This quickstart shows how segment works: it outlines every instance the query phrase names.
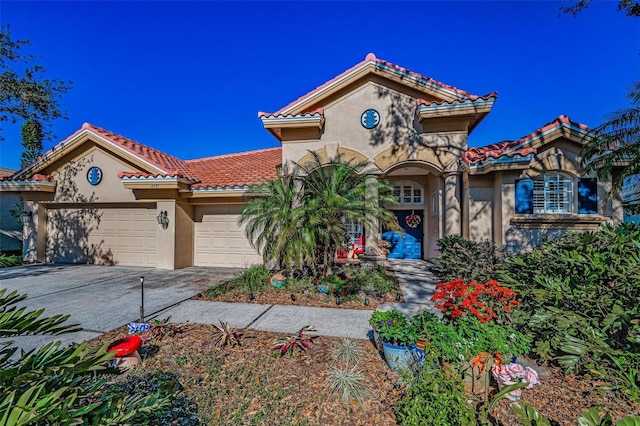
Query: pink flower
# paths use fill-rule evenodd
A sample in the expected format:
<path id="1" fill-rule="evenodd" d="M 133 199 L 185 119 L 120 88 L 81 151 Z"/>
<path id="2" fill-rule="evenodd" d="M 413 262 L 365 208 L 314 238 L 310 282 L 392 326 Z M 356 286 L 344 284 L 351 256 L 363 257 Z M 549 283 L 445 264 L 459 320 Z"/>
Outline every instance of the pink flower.
<path id="1" fill-rule="evenodd" d="M 535 385 L 539 383 L 538 373 L 533 369 L 531 367 L 527 367 L 524 369 L 523 380 L 524 381 L 528 383 L 527 389 L 531 388 Z"/>
<path id="2" fill-rule="evenodd" d="M 508 369 L 506 365 L 497 365 L 497 364 L 492 367 L 492 373 L 496 380 L 500 381 L 504 383 L 511 382 L 509 383 L 513 384 L 513 378 Z"/>
<path id="3" fill-rule="evenodd" d="M 524 375 L 525 369 L 522 365 L 515 363 L 510 364 L 506 365 L 506 369 L 513 378 L 522 378 Z"/>

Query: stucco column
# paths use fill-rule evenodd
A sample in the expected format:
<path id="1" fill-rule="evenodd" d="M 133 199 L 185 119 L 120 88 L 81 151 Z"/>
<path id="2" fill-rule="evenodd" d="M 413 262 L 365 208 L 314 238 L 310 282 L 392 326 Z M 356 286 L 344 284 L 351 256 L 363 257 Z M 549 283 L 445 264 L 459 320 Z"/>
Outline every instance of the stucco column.
<path id="1" fill-rule="evenodd" d="M 370 223 L 370 227 L 365 227 L 366 242 L 365 243 L 365 252 L 368 254 L 372 254 L 379 255 L 380 253 L 379 249 L 380 231 L 380 227 L 378 219 L 372 215 L 368 215 L 368 220 Z M 369 177 L 366 182 L 367 189 L 365 202 L 367 206 L 373 206 L 380 201 L 378 200 L 377 179 L 374 177 Z M 370 211 L 373 209 L 367 209 Z"/>
<path id="2" fill-rule="evenodd" d="M 48 237 L 47 232 L 47 224 L 48 210 L 46 206 L 41 203 L 37 203 L 37 210 L 35 216 L 34 214 L 35 219 L 36 229 L 36 262 L 47 262 L 46 256 L 47 242 Z"/>
<path id="3" fill-rule="evenodd" d="M 175 200 L 163 200 L 157 202 L 157 214 L 159 214 L 166 211 L 168 219 L 168 225 L 165 230 L 159 223 L 157 226 L 157 238 L 158 242 L 157 247 L 157 268 L 174 270 L 175 266 L 176 232 L 176 204 Z"/>
<path id="4" fill-rule="evenodd" d="M 493 219 L 493 241 L 499 249 L 503 246 L 503 220 L 502 211 L 503 207 L 502 194 L 502 172 L 496 172 L 494 175 L 494 192 L 492 213 Z"/>
<path id="5" fill-rule="evenodd" d="M 38 246 L 38 207 L 35 202 L 25 201 L 23 204 L 25 214 L 22 219 L 23 223 L 23 242 L 22 251 L 23 261 L 30 263 L 38 260 L 37 252 Z"/>
<path id="6" fill-rule="evenodd" d="M 460 189 L 461 181 L 459 174 L 454 173 L 444 175 L 444 209 L 443 213 L 444 225 L 444 236 L 451 235 L 461 235 L 461 202 L 460 197 L 461 187 Z"/>

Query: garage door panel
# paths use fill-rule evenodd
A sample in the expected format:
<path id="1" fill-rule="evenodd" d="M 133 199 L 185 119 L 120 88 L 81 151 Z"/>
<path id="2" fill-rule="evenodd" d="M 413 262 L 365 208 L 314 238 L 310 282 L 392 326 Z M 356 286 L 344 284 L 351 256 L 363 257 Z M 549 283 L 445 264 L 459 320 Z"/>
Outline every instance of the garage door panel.
<path id="1" fill-rule="evenodd" d="M 224 266 L 245 267 L 262 262 L 262 258 L 249 243 L 244 232 L 244 227 L 240 227 L 237 222 L 242 210 L 242 206 L 198 206 L 195 213 L 196 221 L 194 229 L 195 236 L 194 261 L 195 266 Z"/>
<path id="2" fill-rule="evenodd" d="M 156 266 L 157 234 L 156 208 L 125 208 L 59 209 L 52 208 L 48 210 L 47 237 L 47 260 L 52 262 L 114 264 L 126 266 Z"/>

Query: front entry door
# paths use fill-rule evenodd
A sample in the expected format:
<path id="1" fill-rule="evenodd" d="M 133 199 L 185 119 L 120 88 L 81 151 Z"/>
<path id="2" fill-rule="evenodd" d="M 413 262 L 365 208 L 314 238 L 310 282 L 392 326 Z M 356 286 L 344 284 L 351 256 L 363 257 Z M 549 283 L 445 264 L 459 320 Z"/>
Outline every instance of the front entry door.
<path id="1" fill-rule="evenodd" d="M 424 216 L 422 211 L 406 210 L 395 210 L 394 212 L 399 224 L 404 231 L 404 233 L 388 231 L 383 233 L 382 237 L 390 243 L 388 258 L 393 259 L 422 259 L 422 244 L 423 234 Z"/>

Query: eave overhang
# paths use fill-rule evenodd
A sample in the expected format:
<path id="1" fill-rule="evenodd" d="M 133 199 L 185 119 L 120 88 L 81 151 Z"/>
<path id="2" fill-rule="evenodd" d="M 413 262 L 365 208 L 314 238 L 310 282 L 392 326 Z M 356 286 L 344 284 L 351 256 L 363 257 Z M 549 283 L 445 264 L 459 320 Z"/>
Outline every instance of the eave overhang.
<path id="1" fill-rule="evenodd" d="M 104 148 L 118 152 L 126 158 L 129 158 L 151 170 L 155 173 L 162 174 L 167 174 L 168 172 L 149 162 L 137 156 L 133 156 L 124 148 L 113 143 L 96 132 L 92 131 L 91 129 L 83 128 L 62 142 L 55 146 L 32 164 L 28 167 L 18 172 L 13 178 L 19 178 L 34 170 L 38 170 L 43 164 L 54 162 L 62 157 L 68 152 L 80 143 L 84 142 L 88 138 L 97 143 Z"/>
<path id="2" fill-rule="evenodd" d="M 188 189 L 191 183 L 188 179 L 181 177 L 173 176 L 175 177 L 168 176 L 164 177 L 150 176 L 124 176 L 120 178 L 124 188 L 129 189 Z"/>
<path id="3" fill-rule="evenodd" d="M 417 112 L 419 121 L 442 117 L 469 117 L 469 134 L 482 120 L 491 110 L 497 98 L 497 94 L 490 94 L 473 100 L 469 99 L 463 100 L 456 100 L 448 102 L 444 101 L 440 102 L 430 102 L 420 99 L 417 100 Z"/>
<path id="4" fill-rule="evenodd" d="M 57 183 L 55 182 L 48 182 L 28 180 L 21 181 L 9 180 L 7 181 L 0 181 L 0 192 L 42 192 L 53 193 L 56 191 Z"/>
<path id="5" fill-rule="evenodd" d="M 465 166 L 468 167 L 469 174 L 474 175 L 479 175 L 497 171 L 514 170 L 520 170 L 527 169 L 534 158 L 535 154 L 532 153 L 525 156 L 519 155 L 507 156 L 503 156 L 496 158 L 487 158 L 485 161 Z"/>
<path id="6" fill-rule="evenodd" d="M 318 110 L 311 113 L 292 115 L 272 115 L 261 112 L 258 114 L 265 128 L 275 136 L 278 140 L 282 141 L 282 129 L 317 129 L 319 135 L 322 131 L 324 127 L 325 119 L 323 110 Z"/>
<path id="7" fill-rule="evenodd" d="M 249 185 L 234 185 L 236 186 L 214 187 L 210 186 L 204 187 L 198 187 L 192 188 L 186 193 L 183 196 L 187 198 L 202 198 L 215 197 L 213 198 L 222 197 L 243 197 L 249 192 Z"/>

